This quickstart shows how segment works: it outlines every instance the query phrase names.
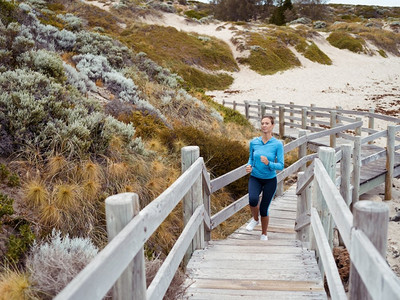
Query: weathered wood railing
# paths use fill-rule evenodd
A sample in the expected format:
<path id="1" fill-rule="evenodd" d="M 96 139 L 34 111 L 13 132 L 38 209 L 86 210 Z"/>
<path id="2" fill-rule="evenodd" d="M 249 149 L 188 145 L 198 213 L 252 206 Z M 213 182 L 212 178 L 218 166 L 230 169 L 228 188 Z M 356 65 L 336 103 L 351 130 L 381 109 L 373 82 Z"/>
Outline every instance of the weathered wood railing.
<path id="1" fill-rule="evenodd" d="M 183 174 L 166 190 L 138 213 L 137 195 L 132 193 L 121 194 L 107 198 L 106 203 L 108 213 L 107 224 L 110 242 L 93 260 L 55 299 L 102 299 L 113 286 L 113 299 L 121 299 L 125 297 L 136 299 L 161 299 L 165 293 L 182 259 L 185 263 L 195 249 L 203 248 L 206 241 L 210 240 L 210 232 L 219 225 L 247 205 L 248 201 L 248 195 L 244 196 L 214 215 L 210 217 L 210 198 L 211 194 L 246 175 L 244 165 L 216 179 L 210 179 L 203 161 L 199 154 L 198 147 L 184 147 L 182 151 L 182 168 Z M 184 199 L 184 213 L 185 227 L 151 284 L 146 291 L 143 249 L 143 245 L 181 200 Z M 314 160 L 318 154 L 306 155 L 308 146 L 314 140 L 324 136 L 335 136 L 339 135 L 350 140 L 361 139 L 357 135 L 361 130 L 362 120 L 353 120 L 348 124 L 336 124 L 331 128 L 309 134 L 304 130 L 299 132 L 299 138 L 285 145 L 284 153 L 297 149 L 299 153 L 299 160 L 276 175 L 282 190 L 284 179 L 300 170 L 306 170 L 304 176 L 299 178 L 299 193 L 303 198 L 310 193 L 308 186 L 311 179 L 321 175 L 313 176 L 313 163 L 306 169 L 307 163 Z M 337 181 L 346 200 L 340 200 L 349 205 L 358 200 L 358 190 L 356 197 L 351 198 L 351 191 L 357 184 L 357 167 L 353 168 L 353 176 L 350 175 L 350 169 L 347 165 L 346 170 Z M 305 233 L 312 212 L 311 206 L 303 205 L 296 222 L 296 229 L 301 233 L 305 242 Z M 337 153 L 336 159 L 351 162 L 349 154 L 343 154 L 352 152 L 348 148 Z M 124 216 L 124 221 L 120 222 L 122 214 L 128 207 L 132 211 Z M 353 153 L 353 162 L 359 165 L 360 157 L 356 158 Z M 375 134 L 371 138 L 379 138 L 381 134 Z M 346 232 L 341 230 L 342 236 L 346 236 Z M 398 131 L 399 125 L 392 130 Z M 353 177 L 353 186 L 349 181 Z M 319 120 L 311 119 L 316 124 Z M 391 147 L 397 151 L 398 146 Z M 363 142 L 372 141 L 368 139 Z"/>
<path id="2" fill-rule="evenodd" d="M 386 255 L 388 220 L 389 211 L 386 204 L 369 201 L 360 201 L 353 206 L 353 215 L 350 210 L 347 203 L 340 193 L 336 185 L 336 164 L 339 159 L 342 164 L 346 164 L 350 158 L 350 154 L 345 145 L 338 155 L 333 148 L 319 147 L 318 156 L 305 172 L 300 174 L 297 187 L 298 201 L 297 219 L 296 229 L 298 238 L 313 249 L 317 251 L 321 273 L 325 273 L 332 299 L 348 299 L 339 275 L 335 261 L 332 254 L 333 240 L 333 224 L 336 224 L 339 233 L 350 255 L 351 262 L 349 294 L 351 299 L 400 299 L 400 281 L 387 264 L 385 260 Z M 311 193 L 311 180 L 314 181 Z"/>

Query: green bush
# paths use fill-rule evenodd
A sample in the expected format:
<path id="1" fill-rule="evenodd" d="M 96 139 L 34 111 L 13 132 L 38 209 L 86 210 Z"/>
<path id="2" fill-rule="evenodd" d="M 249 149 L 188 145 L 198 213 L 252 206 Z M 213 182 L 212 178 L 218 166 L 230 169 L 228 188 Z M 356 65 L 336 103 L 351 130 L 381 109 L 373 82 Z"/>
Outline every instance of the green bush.
<path id="1" fill-rule="evenodd" d="M 211 170 L 213 177 L 218 177 L 244 164 L 248 161 L 248 149 L 240 143 L 236 141 L 233 141 L 225 137 L 211 135 L 193 127 L 179 127 L 172 131 L 162 137 L 164 139 L 164 143 L 170 147 L 173 147 L 174 140 L 178 139 L 185 142 L 185 144 L 199 146 L 200 150 L 200 154 L 204 159 L 208 168 Z M 247 193 L 247 178 L 244 177 L 229 185 L 227 188 L 235 197 L 240 197 Z"/>
<path id="2" fill-rule="evenodd" d="M 388 57 L 385 51 L 381 49 L 379 50 L 378 51 L 378 52 L 382 57 L 387 58 Z"/>
<path id="3" fill-rule="evenodd" d="M 355 38 L 353 37 L 349 34 L 345 32 L 332 32 L 327 39 L 331 45 L 340 49 L 347 49 L 353 52 L 358 53 L 363 51 L 363 46 L 365 43 L 363 39 L 359 38 Z"/>
<path id="4" fill-rule="evenodd" d="M 18 10 L 17 5 L 13 2 L 8 1 L 4 0 L 0 0 L 0 20 L 6 27 L 9 23 L 17 21 Z"/>
<path id="5" fill-rule="evenodd" d="M 6 258 L 10 261 L 17 263 L 21 257 L 23 255 L 27 252 L 29 248 L 33 243 L 35 239 L 35 236 L 28 224 L 24 224 L 17 227 L 19 232 L 17 235 L 11 235 L 9 238 L 7 248 Z"/>
<path id="6" fill-rule="evenodd" d="M 317 45 L 313 42 L 311 44 L 307 46 L 304 52 L 304 56 L 308 59 L 314 62 L 317 62 L 322 64 L 331 65 L 332 63 L 331 59 L 323 52 L 321 51 Z"/>
<path id="7" fill-rule="evenodd" d="M 2 220 L 3 216 L 11 216 L 14 212 L 13 205 L 14 199 L 11 198 L 4 194 L 0 193 L 0 225 L 2 224 Z M 1 229 L 1 225 L 0 227 Z"/>
<path id="8" fill-rule="evenodd" d="M 185 11 L 184 13 L 187 17 L 195 19 L 199 19 L 198 20 L 204 17 L 207 17 L 208 15 L 209 14 L 205 11 L 187 10 L 189 11 Z"/>

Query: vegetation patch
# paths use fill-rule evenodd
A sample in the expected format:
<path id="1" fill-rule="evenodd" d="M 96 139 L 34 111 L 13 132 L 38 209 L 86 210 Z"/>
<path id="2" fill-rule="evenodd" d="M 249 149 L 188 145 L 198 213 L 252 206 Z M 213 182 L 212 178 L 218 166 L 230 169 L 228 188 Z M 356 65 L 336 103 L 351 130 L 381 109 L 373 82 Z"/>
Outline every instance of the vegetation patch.
<path id="1" fill-rule="evenodd" d="M 349 33 L 343 32 L 332 32 L 327 39 L 331 45 L 340 49 L 347 49 L 353 52 L 358 53 L 363 51 L 363 46 L 366 42 L 364 40 L 360 38 L 356 38 L 352 37 Z"/>
<path id="2" fill-rule="evenodd" d="M 313 42 L 309 45 L 308 44 L 303 54 L 306 58 L 314 62 L 317 62 L 321 64 L 330 65 L 332 64 L 332 60 L 322 51 L 319 49 L 317 45 Z"/>
<path id="3" fill-rule="evenodd" d="M 240 58 L 239 62 L 249 65 L 251 69 L 263 75 L 271 75 L 277 72 L 286 70 L 301 65 L 300 62 L 292 51 L 278 38 L 269 36 L 251 33 L 247 42 L 250 47 L 250 56 L 245 58 Z"/>
<path id="4" fill-rule="evenodd" d="M 187 17 L 200 20 L 200 19 L 208 16 L 210 14 L 206 11 L 189 10 L 188 10 L 183 13 L 187 16 Z"/>
<path id="5" fill-rule="evenodd" d="M 191 85 L 202 88 L 206 88 L 214 86 L 225 88 L 232 82 L 229 75 L 219 75 L 209 74 L 198 69 L 198 67 L 213 71 L 225 70 L 228 71 L 233 71 L 237 69 L 237 65 L 227 44 L 214 38 L 201 36 L 186 33 L 171 27 L 165 27 L 152 25 L 146 26 L 134 26 L 129 29 L 124 31 L 121 35 L 121 41 L 130 46 L 137 52 L 145 52 L 149 58 L 153 60 L 162 66 L 169 69 L 178 74 Z M 195 79 L 200 76 L 201 78 Z"/>

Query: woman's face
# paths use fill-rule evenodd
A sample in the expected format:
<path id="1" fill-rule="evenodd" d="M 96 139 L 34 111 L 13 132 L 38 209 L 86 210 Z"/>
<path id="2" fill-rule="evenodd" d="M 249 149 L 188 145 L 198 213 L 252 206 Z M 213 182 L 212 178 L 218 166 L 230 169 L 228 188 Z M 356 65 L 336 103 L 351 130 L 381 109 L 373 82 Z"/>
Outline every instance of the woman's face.
<path id="1" fill-rule="evenodd" d="M 274 125 L 273 123 L 272 125 L 271 119 L 267 118 L 263 118 L 261 121 L 261 130 L 263 133 L 267 133 L 272 132 Z"/>

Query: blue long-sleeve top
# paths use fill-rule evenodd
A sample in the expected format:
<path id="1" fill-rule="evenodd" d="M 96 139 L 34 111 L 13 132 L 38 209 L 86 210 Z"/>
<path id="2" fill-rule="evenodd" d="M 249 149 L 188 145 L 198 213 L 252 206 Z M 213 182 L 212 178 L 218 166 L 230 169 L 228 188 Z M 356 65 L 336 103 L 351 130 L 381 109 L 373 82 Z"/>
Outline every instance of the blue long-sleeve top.
<path id="1" fill-rule="evenodd" d="M 284 151 L 282 142 L 277 139 L 272 137 L 264 144 L 261 137 L 255 137 L 250 143 L 250 152 L 249 157 L 248 164 L 252 166 L 252 170 L 251 175 L 258 178 L 263 179 L 268 179 L 272 178 L 276 176 L 276 170 L 282 170 L 284 167 Z M 267 165 L 261 161 L 261 156 L 266 156 L 270 164 Z"/>

